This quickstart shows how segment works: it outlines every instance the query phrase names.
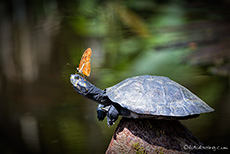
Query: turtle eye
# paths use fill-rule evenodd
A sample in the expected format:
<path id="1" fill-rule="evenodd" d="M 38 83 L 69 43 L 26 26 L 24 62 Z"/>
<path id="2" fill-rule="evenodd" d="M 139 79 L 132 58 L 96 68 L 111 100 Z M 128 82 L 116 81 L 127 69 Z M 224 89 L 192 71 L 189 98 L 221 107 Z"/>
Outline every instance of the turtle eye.
<path id="1" fill-rule="evenodd" d="M 78 80 L 79 78 L 79 76 L 75 76 L 75 79 Z"/>

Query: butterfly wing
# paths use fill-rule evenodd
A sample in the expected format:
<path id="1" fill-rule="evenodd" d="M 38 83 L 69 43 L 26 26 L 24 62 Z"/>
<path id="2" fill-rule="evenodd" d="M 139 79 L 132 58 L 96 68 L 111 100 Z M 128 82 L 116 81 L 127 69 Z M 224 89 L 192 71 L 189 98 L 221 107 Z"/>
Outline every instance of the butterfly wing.
<path id="1" fill-rule="evenodd" d="M 83 68 L 82 72 L 85 76 L 89 77 L 90 76 L 91 68 L 91 63 L 90 62 L 86 62 L 84 67 Z"/>
<path id="2" fill-rule="evenodd" d="M 79 67 L 77 68 L 79 72 L 80 73 L 88 77 L 89 76 L 90 76 L 91 69 L 91 65 L 90 61 L 92 53 L 92 52 L 91 48 L 87 48 L 89 49 L 86 49 L 82 56 L 81 60 L 79 64 Z"/>

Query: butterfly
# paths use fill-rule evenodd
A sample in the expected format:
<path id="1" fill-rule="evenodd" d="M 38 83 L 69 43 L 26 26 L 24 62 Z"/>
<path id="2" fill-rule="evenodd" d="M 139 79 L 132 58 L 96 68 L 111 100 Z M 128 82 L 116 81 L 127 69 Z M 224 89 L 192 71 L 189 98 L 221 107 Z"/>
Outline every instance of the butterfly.
<path id="1" fill-rule="evenodd" d="M 90 75 L 91 69 L 91 65 L 90 61 L 92 53 L 92 52 L 91 48 L 87 48 L 89 49 L 86 49 L 82 56 L 78 67 L 77 68 L 77 72 L 84 76 L 89 77 Z"/>

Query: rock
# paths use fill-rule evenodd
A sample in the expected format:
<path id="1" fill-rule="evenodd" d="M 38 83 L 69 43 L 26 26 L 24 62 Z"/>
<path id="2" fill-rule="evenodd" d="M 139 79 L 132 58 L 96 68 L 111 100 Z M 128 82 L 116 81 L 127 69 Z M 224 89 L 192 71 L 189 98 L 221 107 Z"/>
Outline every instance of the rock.
<path id="1" fill-rule="evenodd" d="M 105 154 L 121 154 L 125 153 L 134 154 L 141 153 L 139 154 L 156 153 L 171 153 L 179 154 L 190 153 L 209 153 L 209 151 L 199 149 L 203 144 L 183 125 L 179 121 L 175 120 L 165 120 L 143 119 L 134 119 L 122 118 L 115 131 L 108 148 Z"/>

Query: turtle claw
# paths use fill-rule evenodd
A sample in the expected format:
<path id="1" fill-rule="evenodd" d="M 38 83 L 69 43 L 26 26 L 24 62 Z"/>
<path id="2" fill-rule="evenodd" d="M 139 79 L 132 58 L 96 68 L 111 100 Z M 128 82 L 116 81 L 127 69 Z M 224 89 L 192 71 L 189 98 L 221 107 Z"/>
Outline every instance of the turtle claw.
<path id="1" fill-rule="evenodd" d="M 107 123 L 110 128 L 113 124 L 114 124 L 116 123 L 108 120 L 107 119 Z"/>

